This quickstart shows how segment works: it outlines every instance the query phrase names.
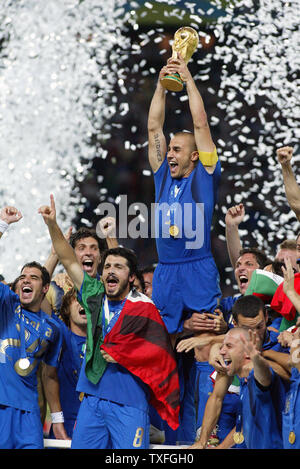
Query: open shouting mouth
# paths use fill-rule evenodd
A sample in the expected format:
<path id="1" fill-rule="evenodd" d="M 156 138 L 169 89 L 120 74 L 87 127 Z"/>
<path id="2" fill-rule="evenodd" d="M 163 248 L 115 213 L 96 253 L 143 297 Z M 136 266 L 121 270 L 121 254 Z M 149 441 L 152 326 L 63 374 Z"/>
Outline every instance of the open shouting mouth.
<path id="1" fill-rule="evenodd" d="M 112 290 L 119 284 L 119 280 L 116 276 L 112 275 L 110 275 L 106 280 L 107 289 Z"/>
<path id="2" fill-rule="evenodd" d="M 94 262 L 92 259 L 86 259 L 82 261 L 82 267 L 85 272 L 89 273 L 93 270 Z"/>
<path id="3" fill-rule="evenodd" d="M 21 291 L 22 299 L 25 300 L 31 299 L 33 294 L 33 288 L 27 285 L 21 288 Z"/>
<path id="4" fill-rule="evenodd" d="M 176 173 L 178 167 L 178 163 L 176 161 L 172 160 L 168 162 L 169 167 L 171 175 L 175 173 Z"/>

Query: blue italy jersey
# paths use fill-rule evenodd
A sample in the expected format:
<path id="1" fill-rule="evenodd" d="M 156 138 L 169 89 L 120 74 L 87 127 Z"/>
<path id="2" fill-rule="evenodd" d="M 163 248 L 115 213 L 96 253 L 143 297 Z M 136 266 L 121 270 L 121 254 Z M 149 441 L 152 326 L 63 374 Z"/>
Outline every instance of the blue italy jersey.
<path id="1" fill-rule="evenodd" d="M 227 323 L 230 328 L 234 327 L 233 326 L 232 314 L 232 310 L 233 306 L 238 299 L 242 297 L 242 295 L 236 295 L 238 296 L 233 296 L 225 297 L 221 298 L 218 308 L 222 311 L 224 319 Z"/>
<path id="2" fill-rule="evenodd" d="M 278 341 L 278 339 L 279 333 L 268 329 L 267 328 L 264 340 L 262 349 L 265 350 L 273 350 L 277 352 L 285 353 L 289 353 L 289 347 L 283 347 Z"/>
<path id="3" fill-rule="evenodd" d="M 154 273 L 152 284 L 153 288 L 152 299 L 159 311 L 170 334 L 182 332 L 184 320 L 190 317 L 193 312 L 214 311 L 221 295 L 219 283 L 219 273 L 211 252 L 211 243 L 210 236 L 213 213 L 217 198 L 217 191 L 221 170 L 220 164 L 218 160 L 213 174 L 208 174 L 200 160 L 188 178 L 172 179 L 166 157 L 162 164 L 154 176 L 156 198 L 155 225 L 156 243 L 159 261 Z"/>
<path id="4" fill-rule="evenodd" d="M 177 262 L 183 262 L 200 259 L 211 255 L 210 233 L 213 213 L 217 198 L 217 192 L 221 171 L 219 160 L 213 174 L 209 174 L 200 161 L 188 178 L 172 179 L 166 157 L 158 171 L 154 173 L 156 210 L 156 243 L 159 261 L 164 263 Z M 180 229 L 177 237 L 170 236 L 169 231 L 170 225 L 175 225 Z M 197 208 L 196 204 L 204 204 Z"/>
<path id="5" fill-rule="evenodd" d="M 0 313 L 1 317 L 0 330 L 0 404 L 27 411 L 39 411 L 37 387 L 37 366 L 41 360 L 51 366 L 57 367 L 60 352 L 62 339 L 59 326 L 56 321 L 42 311 L 34 313 L 26 310 L 21 307 L 19 297 L 6 285 L 0 283 Z M 19 361 L 22 356 L 21 352 L 24 347 L 26 357 L 30 360 L 30 366 L 23 370 Z"/>
<path id="6" fill-rule="evenodd" d="M 58 367 L 58 375 L 60 387 L 60 399 L 65 421 L 65 427 L 69 436 L 72 437 L 72 431 L 77 415 L 80 404 L 79 394 L 76 388 L 83 360 L 86 342 L 86 338 L 75 334 L 63 323 L 61 323 L 63 334 L 63 338 L 62 351 Z"/>
<path id="7" fill-rule="evenodd" d="M 246 445 L 248 449 L 279 449 L 283 448 L 282 435 L 282 412 L 284 407 L 285 395 L 285 390 L 282 382 L 279 376 L 271 369 L 272 375 L 272 381 L 270 387 L 266 389 L 261 389 L 254 377 L 254 370 L 251 371 L 247 379 L 241 379 L 241 386 L 240 397 L 242 409 L 242 427 Z"/>

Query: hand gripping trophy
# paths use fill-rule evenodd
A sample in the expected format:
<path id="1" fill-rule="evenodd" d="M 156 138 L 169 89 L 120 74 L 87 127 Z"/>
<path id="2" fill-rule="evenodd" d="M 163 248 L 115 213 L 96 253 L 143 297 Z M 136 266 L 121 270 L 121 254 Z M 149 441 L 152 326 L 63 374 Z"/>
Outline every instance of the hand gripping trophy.
<path id="1" fill-rule="evenodd" d="M 199 41 L 199 37 L 197 31 L 191 27 L 182 27 L 175 32 L 174 37 L 174 41 L 172 47 L 172 58 L 176 59 L 179 53 L 187 64 L 198 47 Z M 161 79 L 161 83 L 167 90 L 179 92 L 183 89 L 183 82 L 180 77 L 181 76 L 177 73 L 174 74 L 166 75 Z"/>

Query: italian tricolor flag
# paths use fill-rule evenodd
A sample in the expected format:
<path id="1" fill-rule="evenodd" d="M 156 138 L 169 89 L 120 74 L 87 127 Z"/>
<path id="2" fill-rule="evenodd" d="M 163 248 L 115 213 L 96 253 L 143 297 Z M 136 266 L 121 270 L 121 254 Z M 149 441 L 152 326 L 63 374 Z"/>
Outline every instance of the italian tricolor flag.
<path id="1" fill-rule="evenodd" d="M 249 285 L 244 295 L 253 295 L 258 297 L 262 299 L 266 304 L 270 304 L 275 293 L 280 284 L 285 280 L 280 276 L 272 272 L 260 269 L 257 269 L 253 271 Z"/>

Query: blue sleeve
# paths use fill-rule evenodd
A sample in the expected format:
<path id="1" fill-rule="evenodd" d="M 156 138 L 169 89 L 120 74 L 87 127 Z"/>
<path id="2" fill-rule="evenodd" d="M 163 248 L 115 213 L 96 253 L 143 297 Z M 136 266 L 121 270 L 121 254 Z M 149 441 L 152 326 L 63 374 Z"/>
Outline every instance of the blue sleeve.
<path id="1" fill-rule="evenodd" d="M 212 174 L 208 173 L 203 165 L 200 160 L 199 161 L 196 167 L 195 176 L 192 183 L 192 191 L 193 197 L 196 202 L 201 202 L 206 203 L 209 201 L 211 201 L 213 208 L 217 202 L 219 185 L 220 181 L 221 173 L 221 165 L 219 160 L 217 163 L 214 171 Z"/>
<path id="2" fill-rule="evenodd" d="M 164 160 L 159 168 L 154 174 L 155 194 L 155 201 L 158 202 L 163 183 L 166 179 L 168 174 L 169 167 L 168 166 L 167 159 L 165 156 Z"/>
<path id="3" fill-rule="evenodd" d="M 233 327 L 232 318 L 232 310 L 233 306 L 236 301 L 240 296 L 241 295 L 234 297 L 231 296 L 229 297 L 222 298 L 219 305 L 219 309 L 222 311 L 224 319 L 227 323 L 230 329 L 231 328 Z"/>
<path id="4" fill-rule="evenodd" d="M 298 369 L 294 367 L 292 367 L 291 374 L 291 380 L 297 381 L 297 379 L 298 381 L 300 377 L 300 373 Z"/>
<path id="5" fill-rule="evenodd" d="M 9 286 L 0 282 L 0 313 L 1 313 L 3 309 L 7 309 L 12 308 L 12 313 L 14 310 L 13 306 L 14 306 L 16 302 L 19 302 L 19 296 L 12 291 Z"/>
<path id="6" fill-rule="evenodd" d="M 252 390 L 253 394 L 254 394 L 262 400 L 268 401 L 271 398 L 266 396 L 270 391 L 271 395 L 275 392 L 279 396 L 283 393 L 284 395 L 284 390 L 283 383 L 279 375 L 270 367 L 271 373 L 271 381 L 270 386 L 266 387 L 261 386 L 256 380 L 254 376 L 254 369 L 250 374 L 248 380 L 248 387 Z"/>
<path id="7" fill-rule="evenodd" d="M 221 174 L 221 164 L 219 159 L 213 174 L 214 188 L 214 193 L 215 203 L 217 202 L 219 186 L 220 182 Z"/>
<path id="8" fill-rule="evenodd" d="M 252 414 L 258 425 L 268 425 L 274 428 L 274 434 L 277 430 L 280 439 L 282 424 L 282 413 L 285 405 L 286 391 L 283 382 L 277 373 L 271 368 L 272 377 L 270 386 L 264 388 L 258 385 L 255 379 L 253 369 L 250 373 L 247 384 L 249 392 L 249 400 Z"/>

